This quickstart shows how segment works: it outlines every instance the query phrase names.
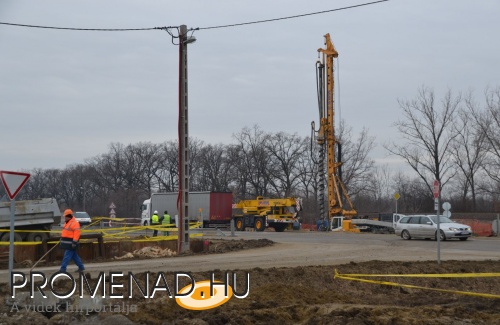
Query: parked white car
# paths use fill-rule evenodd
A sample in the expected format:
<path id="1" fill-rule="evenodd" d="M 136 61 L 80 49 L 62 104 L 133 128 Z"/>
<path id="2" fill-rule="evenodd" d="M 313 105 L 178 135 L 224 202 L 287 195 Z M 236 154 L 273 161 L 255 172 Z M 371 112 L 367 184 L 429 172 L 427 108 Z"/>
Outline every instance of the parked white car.
<path id="1" fill-rule="evenodd" d="M 92 224 L 92 220 L 90 216 L 87 212 L 75 212 L 74 215 L 75 217 L 79 222 L 81 226 L 90 224 L 91 222 Z"/>
<path id="2" fill-rule="evenodd" d="M 398 221 L 395 227 L 395 234 L 402 237 L 403 239 L 408 240 L 414 238 L 422 238 L 437 239 L 437 215 L 413 215 L 403 217 Z M 439 216 L 440 240 L 445 240 L 455 238 L 464 241 L 468 239 L 472 234 L 471 226 L 457 223 L 447 217 Z"/>

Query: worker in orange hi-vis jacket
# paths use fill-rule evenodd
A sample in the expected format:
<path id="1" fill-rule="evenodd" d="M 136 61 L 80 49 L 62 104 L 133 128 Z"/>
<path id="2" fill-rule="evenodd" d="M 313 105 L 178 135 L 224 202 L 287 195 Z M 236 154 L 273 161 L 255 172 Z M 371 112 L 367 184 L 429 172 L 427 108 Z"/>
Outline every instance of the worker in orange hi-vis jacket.
<path id="1" fill-rule="evenodd" d="M 77 272 L 83 272 L 85 268 L 77 252 L 79 244 L 80 234 L 80 224 L 73 215 L 73 211 L 71 209 L 67 209 L 64 211 L 65 223 L 62 230 L 60 244 L 61 248 L 65 250 L 61 266 L 59 272 L 66 272 L 66 269 L 70 261 L 73 260 L 78 267 Z"/>

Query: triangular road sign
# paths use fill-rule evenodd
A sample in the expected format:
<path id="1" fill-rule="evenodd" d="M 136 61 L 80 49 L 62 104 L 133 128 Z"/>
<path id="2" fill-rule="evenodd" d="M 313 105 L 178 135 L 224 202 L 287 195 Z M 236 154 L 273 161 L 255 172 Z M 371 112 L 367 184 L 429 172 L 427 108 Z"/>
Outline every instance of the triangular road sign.
<path id="1" fill-rule="evenodd" d="M 28 180 L 31 174 L 25 173 L 16 172 L 8 171 L 0 171 L 0 174 L 2 182 L 10 199 L 13 200 Z"/>
<path id="2" fill-rule="evenodd" d="M 109 207 L 111 209 L 115 209 L 116 207 L 114 203 L 113 204 L 113 201 Z"/>

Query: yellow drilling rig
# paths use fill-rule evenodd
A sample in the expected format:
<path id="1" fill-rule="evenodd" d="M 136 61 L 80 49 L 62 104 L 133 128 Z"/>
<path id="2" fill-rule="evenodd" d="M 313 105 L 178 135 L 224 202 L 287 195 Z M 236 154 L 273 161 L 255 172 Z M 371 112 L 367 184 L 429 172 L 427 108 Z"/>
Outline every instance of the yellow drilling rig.
<path id="1" fill-rule="evenodd" d="M 319 130 L 315 129 L 314 120 L 311 124 L 312 128 L 311 141 L 316 140 L 318 147 L 318 160 L 315 162 L 318 164 L 319 184 L 319 203 L 321 226 L 330 230 L 360 231 L 351 224 L 351 218 L 357 214 L 345 187 L 342 181 L 341 160 L 341 144 L 336 140 L 334 118 L 335 112 L 334 105 L 335 101 L 334 86 L 334 58 L 338 58 L 338 53 L 331 42 L 330 35 L 326 33 L 325 38 L 325 48 L 317 49 L 321 59 L 317 61 L 316 67 L 318 94 L 319 118 Z M 327 191 L 328 203 L 325 210 L 325 180 L 327 185 Z M 335 150 L 338 149 L 338 157 L 336 157 Z"/>

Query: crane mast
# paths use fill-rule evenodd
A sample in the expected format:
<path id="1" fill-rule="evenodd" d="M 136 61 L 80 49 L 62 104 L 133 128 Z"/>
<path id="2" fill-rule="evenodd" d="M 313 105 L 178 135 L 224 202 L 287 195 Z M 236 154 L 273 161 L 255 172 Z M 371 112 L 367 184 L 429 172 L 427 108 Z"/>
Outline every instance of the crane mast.
<path id="1" fill-rule="evenodd" d="M 321 55 L 321 61 L 316 62 L 317 72 L 319 118 L 320 125 L 318 131 L 315 130 L 314 122 L 312 122 L 313 136 L 316 132 L 316 139 L 318 146 L 319 158 L 318 162 L 320 207 L 320 215 L 323 220 L 328 220 L 330 225 L 335 217 L 351 217 L 357 214 L 350 199 L 346 189 L 341 179 L 341 168 L 340 145 L 337 140 L 335 135 L 334 112 L 335 95 L 334 92 L 334 58 L 338 58 L 338 53 L 334 47 L 329 34 L 325 34 L 325 41 L 326 48 L 321 48 L 317 50 Z M 327 185 L 328 201 L 327 211 L 325 211 L 324 201 L 325 177 Z M 337 162 L 335 153 L 336 146 L 339 148 L 339 158 Z M 344 201 L 349 205 L 348 209 L 344 209 Z M 325 157 L 326 159 L 326 178 L 324 171 L 325 165 Z"/>

